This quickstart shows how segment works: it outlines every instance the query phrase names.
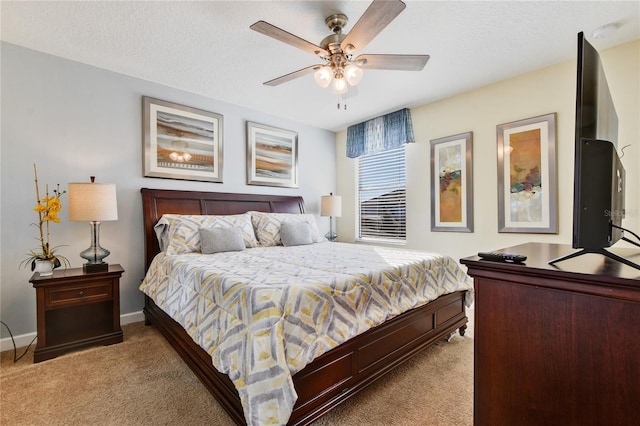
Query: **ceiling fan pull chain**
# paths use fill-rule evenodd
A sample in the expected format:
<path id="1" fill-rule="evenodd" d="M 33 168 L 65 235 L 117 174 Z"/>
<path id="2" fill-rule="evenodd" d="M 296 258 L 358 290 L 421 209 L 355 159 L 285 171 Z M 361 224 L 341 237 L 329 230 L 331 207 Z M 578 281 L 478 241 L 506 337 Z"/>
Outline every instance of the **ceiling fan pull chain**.
<path id="1" fill-rule="evenodd" d="M 341 101 L 343 104 L 343 109 L 347 111 L 346 94 L 339 94 L 338 96 L 337 109 L 340 110 L 341 108 Z"/>

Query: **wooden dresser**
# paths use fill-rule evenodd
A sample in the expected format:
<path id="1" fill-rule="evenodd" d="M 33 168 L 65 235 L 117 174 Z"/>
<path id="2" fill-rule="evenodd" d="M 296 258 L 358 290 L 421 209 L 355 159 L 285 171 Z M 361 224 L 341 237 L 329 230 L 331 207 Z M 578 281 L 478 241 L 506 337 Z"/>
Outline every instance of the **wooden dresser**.
<path id="1" fill-rule="evenodd" d="M 551 266 L 546 262 L 573 251 L 570 246 L 553 244 L 529 243 L 496 251 L 526 255 L 528 259 L 523 265 L 486 261 L 473 256 L 461 260 L 475 281 L 474 425 L 638 425 L 640 421 L 640 271 L 596 254 L 583 255 Z M 640 263 L 640 250 L 626 249 L 611 249 L 635 263 Z"/>

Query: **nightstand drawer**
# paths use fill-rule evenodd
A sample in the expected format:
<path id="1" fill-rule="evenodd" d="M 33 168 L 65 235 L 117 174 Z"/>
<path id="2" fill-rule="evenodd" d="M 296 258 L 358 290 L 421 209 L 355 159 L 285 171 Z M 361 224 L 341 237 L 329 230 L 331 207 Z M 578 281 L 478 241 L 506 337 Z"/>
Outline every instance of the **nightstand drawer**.
<path id="1" fill-rule="evenodd" d="M 111 280 L 104 280 L 88 284 L 84 283 L 75 285 L 66 285 L 60 288 L 49 288 L 45 289 L 45 308 L 53 308 L 81 303 L 89 303 L 110 300 L 113 298 L 113 285 Z"/>

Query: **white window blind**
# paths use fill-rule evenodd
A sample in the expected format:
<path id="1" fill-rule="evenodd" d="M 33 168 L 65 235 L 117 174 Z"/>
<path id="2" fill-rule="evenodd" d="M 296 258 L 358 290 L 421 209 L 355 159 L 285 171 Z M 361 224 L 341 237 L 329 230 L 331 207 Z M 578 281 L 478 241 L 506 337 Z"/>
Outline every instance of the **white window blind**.
<path id="1" fill-rule="evenodd" d="M 359 239 L 372 239 L 402 241 L 406 241 L 406 182 L 405 147 L 370 154 L 359 156 L 358 173 Z"/>

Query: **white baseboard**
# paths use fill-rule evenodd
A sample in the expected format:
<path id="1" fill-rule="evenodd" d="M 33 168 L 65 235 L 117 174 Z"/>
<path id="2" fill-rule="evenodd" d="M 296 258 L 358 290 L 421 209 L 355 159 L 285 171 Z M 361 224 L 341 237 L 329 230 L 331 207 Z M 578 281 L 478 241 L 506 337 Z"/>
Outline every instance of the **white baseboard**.
<path id="1" fill-rule="evenodd" d="M 125 325 L 137 322 L 144 321 L 144 315 L 141 310 L 138 312 L 130 313 L 121 315 L 120 319 L 121 325 Z M 15 341 L 15 348 L 23 348 L 30 344 L 35 337 L 37 332 L 30 333 L 14 336 L 13 337 Z M 7 338 L 0 339 L 0 351 L 13 350 L 14 348 L 13 343 L 10 337 L 5 337 Z"/>
<path id="2" fill-rule="evenodd" d="M 144 321 L 144 315 L 142 311 L 137 311 L 139 312 L 130 313 L 121 315 L 120 319 L 121 323 L 121 325 L 125 325 L 133 323 L 138 322 Z"/>
<path id="3" fill-rule="evenodd" d="M 21 335 L 13 336 L 15 343 L 15 348 L 24 348 L 35 338 L 36 334 L 35 332 Z M 13 343 L 10 337 L 0 339 L 0 351 L 5 351 L 14 349 Z M 20 355 L 21 353 L 17 354 Z"/>

